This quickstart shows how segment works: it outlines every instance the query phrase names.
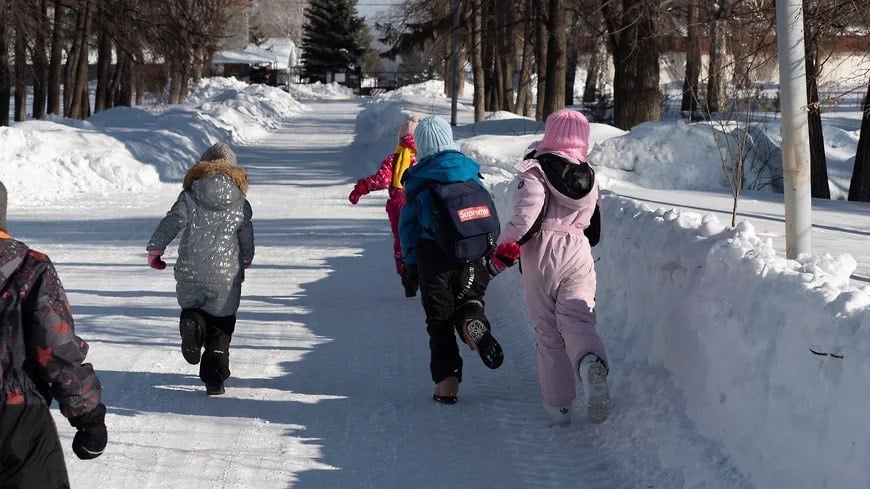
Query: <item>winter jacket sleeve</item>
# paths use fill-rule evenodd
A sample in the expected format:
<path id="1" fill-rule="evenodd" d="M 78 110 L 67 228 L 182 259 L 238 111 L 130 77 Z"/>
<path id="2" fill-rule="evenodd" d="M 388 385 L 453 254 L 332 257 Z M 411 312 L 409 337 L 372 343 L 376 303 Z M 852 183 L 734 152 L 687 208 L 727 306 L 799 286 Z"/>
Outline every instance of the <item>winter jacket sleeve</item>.
<path id="1" fill-rule="evenodd" d="M 584 232 L 591 246 L 594 247 L 600 240 L 601 230 L 601 226 L 600 205 L 596 204 L 594 212 L 590 220 L 590 224 L 584 231 Z"/>
<path id="2" fill-rule="evenodd" d="M 540 175 L 534 171 L 520 172 L 518 185 L 513 194 L 514 210 L 513 215 L 503 229 L 499 239 L 499 243 L 513 243 L 518 241 L 531 230 L 535 222 L 543 209 L 546 197 L 546 187 Z"/>
<path id="3" fill-rule="evenodd" d="M 253 226 L 251 221 L 252 217 L 252 209 L 249 202 L 245 199 L 244 208 L 244 222 L 238 232 L 240 252 L 243 263 L 251 263 L 254 257 L 255 250 L 254 239 L 254 233 Z"/>
<path id="4" fill-rule="evenodd" d="M 156 250 L 165 250 L 166 246 L 176 237 L 179 232 L 187 226 L 188 222 L 188 211 L 184 192 L 182 192 L 175 203 L 167 214 L 161 221 L 151 238 L 146 248 L 147 251 Z"/>
<path id="5" fill-rule="evenodd" d="M 417 258 L 417 248 L 422 232 L 422 227 L 420 221 L 420 193 L 416 197 L 406 202 L 401 211 L 399 223 L 399 234 L 402 251 L 402 255 L 404 262 L 410 265 L 415 265 L 418 263 Z"/>
<path id="6" fill-rule="evenodd" d="M 32 251 L 30 255 L 42 263 L 42 270 L 29 293 L 24 305 L 25 339 L 28 357 L 36 360 L 33 364 L 35 380 L 48 387 L 47 391 L 57 400 L 64 416 L 70 418 L 91 412 L 100 402 L 101 386 L 90 364 L 84 362 L 89 346 L 75 334 L 72 315 L 64 290 L 53 266 L 46 256 Z"/>
<path id="7" fill-rule="evenodd" d="M 368 193 L 371 192 L 386 189 L 391 185 L 393 173 L 393 168 L 396 158 L 396 154 L 394 153 L 383 160 L 377 172 L 369 177 L 360 180 Z"/>

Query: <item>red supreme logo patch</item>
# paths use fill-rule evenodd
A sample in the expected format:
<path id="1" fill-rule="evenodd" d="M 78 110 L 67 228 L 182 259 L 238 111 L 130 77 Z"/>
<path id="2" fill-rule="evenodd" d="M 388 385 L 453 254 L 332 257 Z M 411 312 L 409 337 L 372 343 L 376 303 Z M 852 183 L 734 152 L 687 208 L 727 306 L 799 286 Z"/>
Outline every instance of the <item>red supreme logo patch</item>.
<path id="1" fill-rule="evenodd" d="M 467 221 L 490 217 L 491 215 L 489 208 L 486 206 L 478 206 L 457 210 L 458 216 L 461 222 L 465 222 Z"/>

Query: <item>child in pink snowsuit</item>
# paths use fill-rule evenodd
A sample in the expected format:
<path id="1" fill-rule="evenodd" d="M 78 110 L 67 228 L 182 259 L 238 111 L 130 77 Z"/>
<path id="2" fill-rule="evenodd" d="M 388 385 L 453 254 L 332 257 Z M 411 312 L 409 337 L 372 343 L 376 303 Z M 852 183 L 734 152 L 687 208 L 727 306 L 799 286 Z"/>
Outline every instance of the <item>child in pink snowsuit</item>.
<path id="1" fill-rule="evenodd" d="M 396 270 L 399 275 L 403 277 L 403 284 L 406 290 L 406 296 L 413 297 L 416 293 L 417 284 L 415 280 L 410 281 L 403 273 L 402 253 L 398 231 L 399 218 L 401 211 L 405 204 L 405 197 L 402 179 L 405 171 L 416 163 L 417 150 L 413 134 L 418 122 L 417 116 L 413 116 L 399 129 L 398 142 L 395 151 L 383 160 L 377 172 L 371 176 L 359 179 L 349 196 L 349 201 L 356 206 L 361 196 L 374 191 L 389 189 L 389 199 L 386 204 L 386 210 L 389 219 L 394 240 L 394 255 Z"/>
<path id="2" fill-rule="evenodd" d="M 607 364 L 605 348 L 595 329 L 596 320 L 595 307 L 596 277 L 591 247 L 597 243 L 600 232 L 599 191 L 594 173 L 586 162 L 590 127 L 586 118 L 578 112 L 564 108 L 548 117 L 544 136 L 533 153 L 516 166 L 519 173 L 518 186 L 514 193 L 514 214 L 503 230 L 499 242 L 523 245 L 520 260 L 527 308 L 532 320 L 537 341 L 536 356 L 544 407 L 557 424 L 568 424 L 571 419 L 571 404 L 575 397 L 575 374 L 583 381 L 587 402 L 587 418 L 594 423 L 603 423 L 609 412 L 610 400 L 606 382 Z"/>

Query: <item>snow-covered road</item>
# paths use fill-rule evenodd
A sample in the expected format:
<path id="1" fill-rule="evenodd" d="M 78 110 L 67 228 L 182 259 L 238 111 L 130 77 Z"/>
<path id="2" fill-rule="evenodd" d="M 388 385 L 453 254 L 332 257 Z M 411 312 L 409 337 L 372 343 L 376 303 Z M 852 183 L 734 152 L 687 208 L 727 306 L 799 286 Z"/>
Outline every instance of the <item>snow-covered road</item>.
<path id="1" fill-rule="evenodd" d="M 594 428 L 581 421 L 566 429 L 549 426 L 540 409 L 532 339 L 513 279 L 494 283 L 487 307 L 508 358 L 498 371 L 488 371 L 472 353 L 463 349 L 467 367 L 459 405 L 446 407 L 431 402 L 427 340 L 419 300 L 404 298 L 393 268 L 383 196 L 368 196 L 355 208 L 345 201 L 351 182 L 367 169 L 349 149 L 359 106 L 356 102 L 320 102 L 256 146 L 239 150 L 239 161 L 249 169 L 258 249 L 246 283 L 231 353 L 232 376 L 223 397 L 207 398 L 193 368 L 180 356 L 172 272 L 148 269 L 143 249 L 148 237 L 179 191 L 177 183 L 150 194 L 92 196 L 60 206 L 11 210 L 10 227 L 17 236 L 53 257 L 70 295 L 79 334 L 91 344 L 90 358 L 103 382 L 110 444 L 102 458 L 81 462 L 69 451 L 73 430 L 54 409 L 74 487 L 137 488 L 218 488 L 583 487 L 680 487 L 684 474 L 658 464 L 654 440 L 629 439 L 633 415 L 617 405 L 613 421 Z M 669 391 L 652 395 L 678 443 L 677 452 L 701 450 L 707 465 L 732 478 L 727 487 L 740 486 L 733 471 L 711 445 L 691 433 L 691 425 L 668 401 Z M 615 379 L 615 402 L 627 402 L 638 392 L 629 379 Z M 166 258 L 174 262 L 174 245 Z"/>

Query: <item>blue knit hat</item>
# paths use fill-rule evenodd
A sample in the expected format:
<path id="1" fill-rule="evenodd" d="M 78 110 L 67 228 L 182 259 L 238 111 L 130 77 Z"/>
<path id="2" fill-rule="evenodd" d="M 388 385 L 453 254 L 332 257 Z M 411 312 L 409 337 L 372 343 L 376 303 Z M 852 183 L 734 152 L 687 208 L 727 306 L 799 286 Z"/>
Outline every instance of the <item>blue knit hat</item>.
<path id="1" fill-rule="evenodd" d="M 444 151 L 451 150 L 459 151 L 459 146 L 454 142 L 453 137 L 452 128 L 446 120 L 437 116 L 429 116 L 420 120 L 414 132 L 414 137 L 417 147 L 418 152 L 417 159 L 421 160 Z"/>

